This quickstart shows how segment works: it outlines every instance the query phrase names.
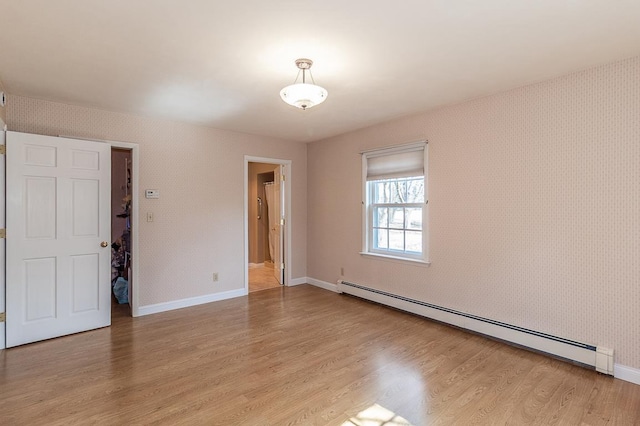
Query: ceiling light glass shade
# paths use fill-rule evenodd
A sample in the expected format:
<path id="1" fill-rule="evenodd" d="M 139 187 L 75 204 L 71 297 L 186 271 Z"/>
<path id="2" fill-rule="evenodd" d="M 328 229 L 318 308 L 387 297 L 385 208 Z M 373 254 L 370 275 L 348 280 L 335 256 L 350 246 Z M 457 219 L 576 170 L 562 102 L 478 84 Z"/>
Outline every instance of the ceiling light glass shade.
<path id="1" fill-rule="evenodd" d="M 298 83 L 287 86 L 280 91 L 280 95 L 284 102 L 291 105 L 304 110 L 319 104 L 325 101 L 328 95 L 328 91 L 317 85 L 305 83 Z"/>

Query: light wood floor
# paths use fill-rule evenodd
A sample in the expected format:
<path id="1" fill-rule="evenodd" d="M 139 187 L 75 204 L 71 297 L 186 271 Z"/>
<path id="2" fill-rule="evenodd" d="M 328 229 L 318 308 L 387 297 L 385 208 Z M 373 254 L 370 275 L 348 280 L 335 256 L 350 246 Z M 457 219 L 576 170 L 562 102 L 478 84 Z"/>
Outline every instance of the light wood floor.
<path id="1" fill-rule="evenodd" d="M 126 308 L 114 307 L 113 326 L 107 328 L 0 351 L 0 425 L 146 424 L 231 425 L 358 425 L 375 408 L 387 410 L 385 416 L 397 416 L 394 422 L 368 424 L 460 425 L 483 424 L 640 425 L 640 387 L 566 363 L 351 297 L 339 295 L 307 285 L 256 292 L 244 297 L 138 318 L 126 317 Z"/>
<path id="2" fill-rule="evenodd" d="M 272 288 L 276 288 L 281 286 L 274 275 L 273 263 L 267 262 L 259 266 L 251 267 L 249 269 L 249 292 L 259 291 Z"/>

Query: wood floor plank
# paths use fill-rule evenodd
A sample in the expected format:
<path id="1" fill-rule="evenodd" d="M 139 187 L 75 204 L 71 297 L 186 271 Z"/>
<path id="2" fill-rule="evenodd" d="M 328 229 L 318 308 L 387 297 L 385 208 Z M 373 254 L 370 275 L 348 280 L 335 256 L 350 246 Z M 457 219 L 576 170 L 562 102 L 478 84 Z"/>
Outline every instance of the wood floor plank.
<path id="1" fill-rule="evenodd" d="M 570 364 L 362 300 L 306 285 L 257 291 L 244 297 L 138 318 L 129 318 L 115 306 L 111 327 L 0 351 L 0 425 L 168 424 L 245 425 L 335 425 L 358 424 L 358 414 L 376 404 L 416 425 L 483 424 L 640 424 L 640 386 L 617 380 Z"/>

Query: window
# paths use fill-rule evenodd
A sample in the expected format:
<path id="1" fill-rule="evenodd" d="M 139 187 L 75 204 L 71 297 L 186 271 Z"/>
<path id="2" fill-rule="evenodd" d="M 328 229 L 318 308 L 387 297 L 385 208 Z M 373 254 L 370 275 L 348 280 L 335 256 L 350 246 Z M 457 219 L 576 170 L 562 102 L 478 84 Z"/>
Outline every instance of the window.
<path id="1" fill-rule="evenodd" d="M 426 142 L 414 144 L 363 153 L 364 183 L 364 201 L 363 215 L 364 223 L 363 254 L 367 254 L 427 262 L 427 230 L 426 163 Z"/>
<path id="2" fill-rule="evenodd" d="M 422 209 L 424 202 L 424 176 L 417 176 L 408 178 L 373 180 L 368 183 L 370 193 L 370 218 L 372 235 L 370 249 L 372 251 L 418 255 L 422 255 Z"/>

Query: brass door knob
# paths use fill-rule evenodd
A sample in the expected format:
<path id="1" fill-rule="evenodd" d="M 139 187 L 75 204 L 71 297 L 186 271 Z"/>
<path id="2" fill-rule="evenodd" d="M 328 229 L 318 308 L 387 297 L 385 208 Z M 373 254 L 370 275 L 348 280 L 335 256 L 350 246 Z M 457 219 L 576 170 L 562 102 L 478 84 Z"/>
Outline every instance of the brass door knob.
<path id="1" fill-rule="evenodd" d="M 102 247 L 106 247 L 108 246 L 108 242 L 106 241 L 104 241 L 100 243 L 101 248 Z"/>

